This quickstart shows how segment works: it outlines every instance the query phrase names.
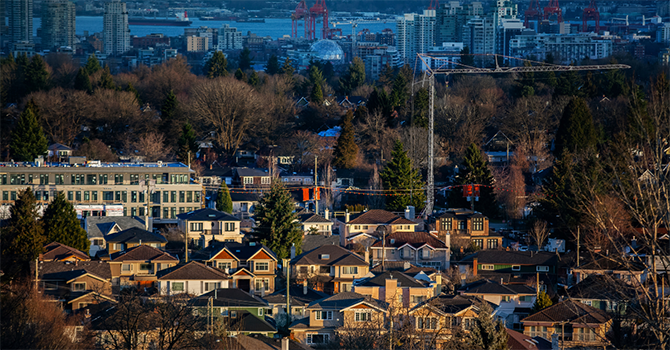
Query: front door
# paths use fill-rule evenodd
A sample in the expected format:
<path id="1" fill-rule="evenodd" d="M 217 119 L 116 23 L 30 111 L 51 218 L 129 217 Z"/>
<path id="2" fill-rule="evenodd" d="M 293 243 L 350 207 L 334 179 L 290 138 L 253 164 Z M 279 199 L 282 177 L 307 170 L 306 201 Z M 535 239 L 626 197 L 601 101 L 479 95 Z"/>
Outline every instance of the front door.
<path id="1" fill-rule="evenodd" d="M 237 281 L 237 287 L 247 292 L 250 292 L 250 280 L 248 279 L 240 279 L 238 280 Z"/>

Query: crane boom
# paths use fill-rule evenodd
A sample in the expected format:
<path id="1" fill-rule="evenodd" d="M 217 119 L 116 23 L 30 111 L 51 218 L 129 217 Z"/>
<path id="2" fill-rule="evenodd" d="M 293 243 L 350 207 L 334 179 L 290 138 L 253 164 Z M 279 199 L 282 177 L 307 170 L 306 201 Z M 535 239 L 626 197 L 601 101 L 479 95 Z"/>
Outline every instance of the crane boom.
<path id="1" fill-rule="evenodd" d="M 427 198 L 425 210 L 426 215 L 432 215 L 435 200 L 434 185 L 434 100 L 435 96 L 434 83 L 434 75 L 464 74 L 485 74 L 508 73 L 549 72 L 576 71 L 610 70 L 619 69 L 628 69 L 632 67 L 622 64 L 587 65 L 583 66 L 570 66 L 556 65 L 530 61 L 524 59 L 493 54 L 475 55 L 478 56 L 493 56 L 496 64 L 496 68 L 481 68 L 466 66 L 461 64 L 436 55 L 421 54 L 417 54 L 418 58 L 426 69 L 425 73 L 428 79 L 430 92 L 429 103 L 428 163 L 427 180 Z M 542 64 L 535 66 L 502 67 L 498 66 L 498 56 L 510 59 L 515 59 L 519 61 Z M 434 60 L 466 67 L 462 69 L 449 69 L 439 68 L 433 69 L 430 64 Z M 427 62 L 427 57 L 431 62 Z"/>

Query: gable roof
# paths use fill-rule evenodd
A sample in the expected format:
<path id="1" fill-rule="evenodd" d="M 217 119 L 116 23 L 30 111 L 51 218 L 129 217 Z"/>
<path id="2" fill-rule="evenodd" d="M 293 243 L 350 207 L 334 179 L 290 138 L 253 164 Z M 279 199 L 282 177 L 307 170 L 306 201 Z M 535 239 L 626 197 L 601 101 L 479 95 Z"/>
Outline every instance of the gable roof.
<path id="1" fill-rule="evenodd" d="M 361 266 L 368 266 L 364 259 L 357 254 L 350 251 L 338 245 L 325 245 L 316 248 L 308 252 L 303 253 L 292 260 L 291 264 L 298 265 L 317 265 L 338 266 L 342 265 Z M 323 259 L 323 255 L 328 255 L 328 259 Z"/>
<path id="2" fill-rule="evenodd" d="M 112 228 L 117 224 L 121 230 L 123 230 L 134 227 L 144 229 L 145 227 L 144 221 L 137 217 L 113 216 L 87 216 L 85 222 L 86 229 L 89 238 L 101 238 L 108 234 Z"/>
<path id="3" fill-rule="evenodd" d="M 80 260 L 90 260 L 89 255 L 81 251 L 63 244 L 56 242 L 52 242 L 44 247 L 45 253 L 41 254 L 39 260 L 46 261 L 56 260 L 57 261 L 67 259 L 71 257 L 74 257 Z"/>
<path id="4" fill-rule="evenodd" d="M 292 306 L 306 306 L 310 303 L 328 297 L 328 295 L 324 293 L 307 287 L 307 293 L 304 293 L 304 287 L 297 285 L 291 285 L 289 291 L 290 302 Z M 263 298 L 266 302 L 274 304 L 286 304 L 286 288 L 275 292 Z"/>
<path id="5" fill-rule="evenodd" d="M 313 213 L 306 213 L 304 214 L 299 214 L 298 217 L 299 222 L 304 223 L 318 223 L 333 224 L 331 220 L 326 219 L 320 215 Z"/>
<path id="6" fill-rule="evenodd" d="M 481 250 L 475 254 L 465 257 L 462 262 L 473 261 L 473 258 L 477 258 L 479 264 L 498 264 L 521 265 L 553 265 L 557 264 L 560 258 L 557 254 L 548 252 L 531 252 L 495 250 Z"/>
<path id="7" fill-rule="evenodd" d="M 326 298 L 312 302 L 308 307 L 310 309 L 334 309 L 341 310 L 364 302 L 380 309 L 385 309 L 386 304 L 382 302 L 361 294 L 353 292 L 342 292 Z"/>
<path id="8" fill-rule="evenodd" d="M 410 312 L 411 313 L 421 308 L 430 307 L 445 314 L 456 314 L 476 305 L 483 300 L 473 296 L 456 295 L 444 294 L 444 293 L 427 300 L 415 306 Z"/>
<path id="9" fill-rule="evenodd" d="M 362 213 L 358 214 L 346 224 L 351 225 L 409 225 L 417 225 L 412 221 L 408 220 L 393 213 L 385 210 L 377 209 L 373 209 Z"/>
<path id="10" fill-rule="evenodd" d="M 268 307 L 267 303 L 252 295 L 238 288 L 226 288 L 224 289 L 219 289 L 211 291 L 190 300 L 190 304 L 193 306 L 199 306 L 206 307 L 211 297 L 215 307 Z"/>
<path id="11" fill-rule="evenodd" d="M 171 261 L 176 262 L 180 260 L 165 252 L 153 247 L 146 245 L 141 245 L 139 246 L 133 247 L 125 251 L 113 253 L 110 258 L 111 262 L 134 261 Z"/>
<path id="12" fill-rule="evenodd" d="M 481 294 L 504 295 L 517 295 L 521 294 L 528 295 L 535 295 L 536 293 L 535 289 L 525 285 L 505 285 L 486 279 L 477 281 L 464 285 L 457 290 L 462 293 L 473 294 Z"/>
<path id="13" fill-rule="evenodd" d="M 328 245 L 339 245 L 340 241 L 339 235 L 331 235 L 329 236 L 317 234 L 318 235 L 304 235 L 302 242 L 302 251 L 305 252 L 310 251 L 321 246 Z"/>
<path id="14" fill-rule="evenodd" d="M 246 192 L 231 191 L 230 194 L 232 202 L 256 202 L 260 201 L 261 193 L 253 192 Z"/>
<path id="15" fill-rule="evenodd" d="M 532 338 L 522 333 L 512 330 L 508 328 L 505 328 L 508 336 L 507 344 L 509 350 L 551 350 L 552 346 L 551 342 L 544 339 L 540 337 L 536 337 Z"/>
<path id="16" fill-rule="evenodd" d="M 88 274 L 92 275 L 104 280 L 111 280 L 111 271 L 109 263 L 105 261 L 86 261 L 72 262 L 51 261 L 47 262 L 40 262 L 37 264 L 39 280 L 61 280 L 68 281 L 82 276 Z"/>
<path id="17" fill-rule="evenodd" d="M 571 299 L 567 299 L 540 311 L 525 318 L 520 322 L 530 322 L 557 323 L 566 321 L 573 324 L 602 324 L 609 321 L 611 317 L 601 310 Z"/>
<path id="18" fill-rule="evenodd" d="M 238 167 L 234 168 L 234 170 L 237 175 L 241 177 L 268 177 L 271 175 L 270 174 L 261 169 L 244 167 Z"/>
<path id="19" fill-rule="evenodd" d="M 246 311 L 240 313 L 237 318 L 233 319 L 230 325 L 230 329 L 238 332 L 251 333 L 265 333 L 276 332 L 276 328 L 266 321 Z"/>
<path id="20" fill-rule="evenodd" d="M 53 151 L 72 151 L 72 148 L 69 147 L 65 145 L 59 143 L 55 143 L 50 145 L 49 144 L 48 150 Z"/>
<path id="21" fill-rule="evenodd" d="M 384 271 L 399 271 L 405 273 L 406 275 L 414 277 L 417 273 L 423 272 L 427 275 L 429 275 L 440 272 L 436 269 L 431 267 L 425 267 L 417 266 L 412 264 L 408 261 L 386 261 L 382 271 L 382 265 L 379 263 L 373 267 L 370 271 L 374 273 L 380 273 Z"/>
<path id="22" fill-rule="evenodd" d="M 427 245 L 435 249 L 445 249 L 447 248 L 446 244 L 433 235 L 427 232 L 420 231 L 418 232 L 396 232 L 386 235 L 386 247 L 393 247 L 397 248 L 405 245 L 409 245 L 416 249 L 420 248 L 425 245 Z M 381 239 L 373 243 L 372 247 L 378 247 L 380 248 L 384 245 Z"/>
<path id="23" fill-rule="evenodd" d="M 177 218 L 181 220 L 196 221 L 241 221 L 241 220 L 227 213 L 223 212 L 213 209 L 208 208 L 204 208 L 187 213 L 177 215 Z"/>
<path id="24" fill-rule="evenodd" d="M 401 272 L 396 271 L 396 272 L 387 271 L 387 272 L 380 273 L 375 276 L 356 283 L 357 287 L 358 286 L 384 287 L 387 279 L 396 279 L 399 287 L 423 288 L 428 286 L 420 281 Z"/>
<path id="25" fill-rule="evenodd" d="M 636 296 L 635 288 L 624 281 L 617 279 L 612 276 L 608 276 L 592 274 L 567 290 L 567 295 L 571 298 L 575 299 L 596 300 L 633 300 Z"/>
<path id="26" fill-rule="evenodd" d="M 225 273 L 219 269 L 197 262 L 193 261 L 183 265 L 179 265 L 166 269 L 162 270 L 157 273 L 158 280 L 218 280 L 227 279 L 230 277 Z"/>
<path id="27" fill-rule="evenodd" d="M 159 234 L 148 231 L 142 228 L 132 227 L 116 233 L 108 235 L 104 237 L 107 242 L 118 243 L 139 243 L 143 242 L 148 243 L 167 243 L 167 239 Z"/>

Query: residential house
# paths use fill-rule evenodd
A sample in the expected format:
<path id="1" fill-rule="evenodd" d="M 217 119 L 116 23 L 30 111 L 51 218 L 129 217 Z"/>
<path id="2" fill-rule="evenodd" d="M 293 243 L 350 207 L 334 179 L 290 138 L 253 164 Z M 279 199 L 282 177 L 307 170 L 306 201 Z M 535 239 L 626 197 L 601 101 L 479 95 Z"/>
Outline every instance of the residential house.
<path id="1" fill-rule="evenodd" d="M 475 297 L 459 295 L 440 294 L 412 307 L 408 314 L 411 318 L 412 325 L 416 336 L 423 338 L 434 339 L 435 344 L 434 348 L 442 348 L 442 345 L 455 334 L 462 332 L 468 332 L 476 324 L 476 320 L 479 314 L 479 308 L 478 303 L 485 302 Z"/>
<path id="2" fill-rule="evenodd" d="M 50 144 L 47 151 L 48 158 L 58 159 L 56 160 L 60 161 L 67 161 L 72 154 L 73 150 L 72 148 L 62 144 L 58 143 Z"/>
<path id="3" fill-rule="evenodd" d="M 361 96 L 341 96 L 337 98 L 338 104 L 339 105 L 343 108 L 348 109 L 354 109 L 354 110 L 359 106 L 365 106 L 368 100 Z"/>
<path id="4" fill-rule="evenodd" d="M 306 234 L 311 234 L 313 229 L 315 233 L 322 235 L 330 236 L 332 233 L 333 222 L 330 220 L 318 214 L 314 213 L 304 213 L 298 215 L 298 222 L 300 223 L 302 231 Z"/>
<path id="5" fill-rule="evenodd" d="M 383 261 L 408 261 L 413 264 L 425 267 L 430 267 L 441 270 L 449 268 L 450 258 L 450 249 L 446 244 L 433 234 L 426 232 L 415 232 L 397 231 L 385 235 L 385 241 L 381 239 L 374 242 L 370 248 L 372 255 L 374 265 Z"/>
<path id="6" fill-rule="evenodd" d="M 208 317 L 213 314 L 216 319 L 225 323 L 228 334 L 233 336 L 241 334 L 247 335 L 254 334 L 263 335 L 271 337 L 276 333 L 276 328 L 269 323 L 265 318 L 265 311 L 268 307 L 267 303 L 257 297 L 237 288 L 231 288 L 227 289 L 216 289 L 196 297 L 190 300 L 189 304 L 194 309 L 194 313 L 203 317 Z"/>
<path id="7" fill-rule="evenodd" d="M 119 251 L 110 255 L 110 265 L 112 273 L 112 281 L 114 286 L 129 287 L 137 287 L 152 288 L 157 279 L 156 274 L 160 271 L 174 266 L 178 264 L 179 260 L 175 257 L 157 248 L 145 244 L 132 247 L 124 251 Z"/>
<path id="8" fill-rule="evenodd" d="M 232 277 L 231 288 L 238 288 L 255 295 L 264 295 L 273 293 L 275 289 L 275 281 L 277 265 L 278 260 L 275 254 L 267 247 L 253 243 L 246 245 L 231 242 L 227 242 L 222 244 L 215 244 L 202 250 L 193 256 L 193 260 L 199 260 L 209 266 L 215 267 L 229 274 Z"/>
<path id="9" fill-rule="evenodd" d="M 230 193 L 233 206 L 233 215 L 237 216 L 243 219 L 249 218 L 253 215 L 255 207 L 258 203 L 260 199 L 261 194 L 252 192 L 241 192 L 233 191 Z"/>
<path id="10" fill-rule="evenodd" d="M 160 295 L 171 295 L 184 293 L 197 296 L 219 288 L 229 288 L 229 282 L 231 277 L 223 271 L 199 262 L 192 261 L 183 265 L 179 265 L 159 271 L 157 273 L 157 287 Z"/>
<path id="11" fill-rule="evenodd" d="M 304 253 L 291 260 L 291 272 L 299 284 L 305 281 L 316 290 L 331 294 L 351 291 L 354 280 L 361 278 L 369 273 L 369 260 L 360 256 L 359 255 L 337 245 L 325 245 Z"/>
<path id="12" fill-rule="evenodd" d="M 96 304 L 106 301 L 113 301 L 110 263 L 103 261 L 80 261 L 76 259 L 72 261 L 43 261 L 31 264 L 32 276 L 36 276 L 40 289 L 44 295 L 58 301 L 66 312 L 75 312 L 86 309 L 90 305 Z"/>
<path id="13" fill-rule="evenodd" d="M 525 335 L 532 337 L 538 336 L 548 340 L 552 339 L 553 334 L 557 334 L 559 345 L 563 348 L 604 348 L 610 345 L 606 335 L 611 331 L 612 319 L 606 312 L 574 300 L 568 299 L 544 309 L 521 320 Z"/>
<path id="14" fill-rule="evenodd" d="M 187 235 L 189 242 L 193 243 L 197 242 L 202 247 L 206 247 L 210 241 L 231 242 L 242 243 L 244 235 L 240 231 L 240 224 L 241 220 L 227 213 L 213 209 L 205 208 L 182 214 L 177 215 L 179 230 Z"/>
<path id="15" fill-rule="evenodd" d="M 141 228 L 132 227 L 109 235 L 104 237 L 107 245 L 107 251 L 109 255 L 119 252 L 122 252 L 141 245 L 144 245 L 163 250 L 168 240 L 160 234 L 148 231 Z"/>
<path id="16" fill-rule="evenodd" d="M 302 285 L 291 285 L 289 291 L 292 321 L 301 318 L 309 316 L 306 307 L 313 302 L 322 299 L 327 298 L 329 295 L 308 287 L 306 283 Z M 286 288 L 284 288 L 264 297 L 263 300 L 267 302 L 269 307 L 266 311 L 266 315 L 275 318 L 275 320 L 281 320 L 281 316 L 278 319 L 277 315 L 284 314 L 286 313 L 286 304 L 287 300 L 286 295 Z"/>
<path id="17" fill-rule="evenodd" d="M 271 174 L 265 170 L 261 169 L 244 167 L 238 167 L 233 169 L 234 176 L 233 181 L 233 186 L 238 186 L 244 189 L 263 188 L 269 188 L 271 184 Z"/>
<path id="18" fill-rule="evenodd" d="M 144 221 L 137 217 L 115 216 L 86 216 L 84 219 L 84 228 L 86 229 L 88 237 L 91 243 L 89 253 L 90 256 L 96 256 L 98 252 L 107 249 L 107 244 L 105 240 L 106 236 L 131 228 L 145 229 L 145 225 Z"/>
<path id="19" fill-rule="evenodd" d="M 282 166 L 288 166 L 294 164 L 295 156 L 287 153 L 286 151 L 282 150 L 282 147 L 277 145 L 265 145 L 255 153 L 255 156 L 257 165 L 263 167 L 269 165 L 271 160 L 275 164 Z M 312 177 L 312 185 L 313 183 L 313 175 Z"/>
<path id="20" fill-rule="evenodd" d="M 462 250 L 474 245 L 481 249 L 485 249 L 489 250 L 502 248 L 502 235 L 496 234 L 490 231 L 488 218 L 482 214 L 468 209 L 449 209 L 448 211 L 438 216 L 436 222 L 437 237 L 448 244 L 454 249 L 458 250 Z"/>
<path id="21" fill-rule="evenodd" d="M 314 174 L 312 173 L 285 172 L 284 172 L 279 176 L 282 183 L 287 186 L 314 186 Z M 282 157 L 279 157 L 279 163 L 281 164 Z M 290 163 L 293 163 L 292 158 Z"/>
<path id="22" fill-rule="evenodd" d="M 536 337 L 532 338 L 522 333 L 506 328 L 507 336 L 507 342 L 508 350 L 553 350 L 551 342 L 540 337 Z"/>
<path id="23" fill-rule="evenodd" d="M 52 261 L 68 261 L 72 262 L 77 261 L 91 261 L 90 257 L 85 253 L 79 250 L 65 245 L 57 242 L 53 242 L 49 244 L 44 246 L 44 252 L 40 254 L 38 260 L 43 262 Z"/>
<path id="24" fill-rule="evenodd" d="M 591 275 L 607 275 L 616 279 L 620 279 L 627 282 L 635 285 L 639 285 L 645 282 L 647 275 L 645 265 L 632 259 L 629 261 L 622 261 L 620 257 L 614 258 L 607 256 L 602 256 L 590 262 L 572 269 L 574 283 L 579 283 Z"/>
<path id="25" fill-rule="evenodd" d="M 440 270 L 431 267 L 419 266 L 413 264 L 408 261 L 385 261 L 384 266 L 380 263 L 373 267 L 370 271 L 376 275 L 385 271 L 398 271 L 416 279 L 425 280 L 425 277 L 432 281 L 436 281 L 440 277 L 444 282 L 445 277 Z"/>
<path id="26" fill-rule="evenodd" d="M 514 156 L 514 147 L 513 143 L 502 131 L 498 131 L 489 141 L 484 144 L 483 149 L 488 158 L 488 162 L 494 166 L 501 166 L 509 163 L 511 158 Z"/>
<path id="27" fill-rule="evenodd" d="M 209 196 L 213 193 L 216 193 L 221 184 L 224 182 L 230 187 L 233 182 L 233 169 L 229 167 L 221 166 L 215 160 L 215 163 L 211 164 L 209 168 L 203 170 L 198 178 L 199 182 L 208 188 L 208 193 L 205 195 Z"/>
<path id="28" fill-rule="evenodd" d="M 538 276 L 540 280 L 540 290 L 544 291 L 555 290 L 557 275 L 560 263 L 560 258 L 557 254 L 548 252 L 534 252 L 486 250 L 482 250 L 465 258 L 459 262 L 463 265 L 473 264 L 472 274 L 495 281 L 502 281 L 503 284 L 527 284 L 529 279 L 535 280 Z"/>
<path id="29" fill-rule="evenodd" d="M 313 302 L 307 307 L 310 316 L 294 322 L 289 328 L 293 339 L 310 346 L 324 344 L 335 338 L 337 332 L 354 332 L 363 328 L 379 329 L 383 327 L 386 313 L 386 307 L 384 303 L 354 292 L 341 292 L 330 297 Z"/>
<path id="30" fill-rule="evenodd" d="M 568 288 L 566 292 L 569 298 L 604 311 L 615 314 L 625 312 L 629 303 L 637 298 L 636 286 L 629 283 L 621 279 L 615 279 L 613 276 L 592 274 L 582 280 L 578 283 Z"/>
<path id="31" fill-rule="evenodd" d="M 482 279 L 462 286 L 458 289 L 457 293 L 467 296 L 475 296 L 490 303 L 495 306 L 495 313 L 496 318 L 504 322 L 507 328 L 516 329 L 520 329 L 520 320 L 529 315 L 537 294 L 536 289 L 526 285 L 516 284 L 510 284 L 506 285 L 486 279 Z"/>
<path id="32" fill-rule="evenodd" d="M 324 245 L 339 245 L 339 235 L 325 236 L 327 235 L 304 235 L 303 238 L 301 251 L 304 252 L 310 251 Z"/>
<path id="33" fill-rule="evenodd" d="M 411 308 L 439 294 L 439 288 L 435 282 L 419 280 L 397 271 L 393 272 L 388 271 L 354 282 L 353 291 L 360 294 L 368 296 L 374 299 L 383 300 L 391 307 L 402 308 Z"/>
<path id="34" fill-rule="evenodd" d="M 357 214 L 351 215 L 347 212 L 345 216 L 344 222 L 338 221 L 340 236 L 340 245 L 345 246 L 349 246 L 356 243 L 360 243 L 367 246 L 378 239 L 381 235 L 382 230 L 386 230 L 386 234 L 397 232 L 414 232 L 418 224 L 406 218 L 401 217 L 389 211 L 377 209 L 373 209 Z"/>

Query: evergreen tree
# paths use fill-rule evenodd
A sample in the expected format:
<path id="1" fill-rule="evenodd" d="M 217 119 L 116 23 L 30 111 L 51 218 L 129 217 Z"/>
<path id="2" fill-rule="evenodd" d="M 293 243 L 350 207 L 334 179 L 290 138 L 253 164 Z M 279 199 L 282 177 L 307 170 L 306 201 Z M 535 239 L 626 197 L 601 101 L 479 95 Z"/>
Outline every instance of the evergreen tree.
<path id="1" fill-rule="evenodd" d="M 93 74 L 102 69 L 101 65 L 100 65 L 99 61 L 95 55 L 96 54 L 91 54 L 88 58 L 86 65 L 84 67 L 85 69 L 89 75 Z"/>
<path id="2" fill-rule="evenodd" d="M 45 211 L 42 220 L 46 241 L 45 243 L 57 242 L 88 253 L 90 247 L 90 243 L 86 231 L 82 228 L 76 212 L 73 206 L 65 197 L 64 192 L 58 192 L 57 196 L 49 205 Z"/>
<path id="3" fill-rule="evenodd" d="M 348 94 L 358 87 L 363 85 L 365 81 L 365 66 L 363 62 L 359 57 L 355 57 L 351 64 L 349 66 L 346 74 L 340 81 L 340 89 L 343 93 Z"/>
<path id="4" fill-rule="evenodd" d="M 142 105 L 142 101 L 140 97 L 139 91 L 135 88 L 131 82 L 128 82 L 128 84 L 125 90 L 125 91 L 133 93 L 135 96 L 135 97 L 137 104 L 141 106 Z"/>
<path id="5" fill-rule="evenodd" d="M 490 217 L 495 217 L 498 213 L 498 209 L 493 187 L 493 177 L 488 166 L 488 161 L 483 157 L 480 149 L 476 144 L 472 143 L 467 150 L 463 162 L 455 179 L 456 188 L 451 190 L 448 201 L 450 207 L 457 207 L 470 208 L 471 204 L 463 194 L 468 185 L 476 184 L 483 185 L 479 187 L 480 194 L 479 200 L 475 202 L 475 210 L 481 212 Z"/>
<path id="6" fill-rule="evenodd" d="M 177 156 L 179 160 L 183 163 L 188 162 L 189 156 L 189 150 L 191 154 L 191 159 L 194 159 L 199 149 L 199 146 L 196 139 L 195 133 L 189 123 L 185 123 L 182 128 L 182 132 L 180 137 L 178 141 L 178 152 Z"/>
<path id="7" fill-rule="evenodd" d="M 275 253 L 279 259 L 290 258 L 291 245 L 295 245 L 297 255 L 301 252 L 303 233 L 299 228 L 295 212 L 295 204 L 288 191 L 280 182 L 276 181 L 272 184 L 271 190 L 262 196 L 256 208 L 256 226 L 253 231 L 260 239 L 261 243 L 265 245 Z"/>
<path id="8" fill-rule="evenodd" d="M 78 90 L 80 90 L 88 92 L 92 92 L 92 87 L 89 76 L 85 69 L 84 68 L 80 68 L 75 78 L 74 84 L 74 88 Z"/>
<path id="9" fill-rule="evenodd" d="M 104 89 L 115 90 L 117 89 L 116 85 L 113 80 L 109 67 L 110 66 L 105 66 L 102 73 L 100 77 L 99 86 L 99 88 Z"/>
<path id="10" fill-rule="evenodd" d="M 359 149 L 355 141 L 355 138 L 352 120 L 353 120 L 353 111 L 348 110 L 343 119 L 342 126 L 342 130 L 337 142 L 334 153 L 333 167 L 349 169 L 356 167 L 356 161 Z"/>
<path id="11" fill-rule="evenodd" d="M 467 347 L 474 349 L 491 350 L 508 350 L 507 337 L 507 332 L 505 326 L 502 321 L 495 321 L 493 314 L 493 310 L 487 302 L 483 302 L 478 305 L 479 311 L 476 321 L 475 326 L 470 329 L 470 333 L 468 334 L 466 339 Z"/>
<path id="12" fill-rule="evenodd" d="M 598 94 L 598 90 L 599 90 L 596 84 L 597 84 L 593 76 L 592 72 L 587 72 L 586 77 L 584 84 L 581 89 L 581 91 L 582 95 L 589 99 L 592 98 L 596 97 Z"/>
<path id="13" fill-rule="evenodd" d="M 579 153 L 589 150 L 594 149 L 598 141 L 597 134 L 589 107 L 582 98 L 573 98 L 565 107 L 556 136 L 554 153 L 556 157 L 562 156 L 565 151 L 572 153 Z"/>
<path id="14" fill-rule="evenodd" d="M 421 88 L 415 93 L 414 100 L 414 115 L 412 125 L 424 128 L 428 128 L 428 124 L 429 100 L 429 94 L 427 88 Z"/>
<path id="15" fill-rule="evenodd" d="M 285 74 L 288 78 L 292 77 L 295 71 L 295 69 L 292 65 L 292 62 L 289 57 L 287 57 L 280 71 L 281 74 Z"/>
<path id="16" fill-rule="evenodd" d="M 238 68 L 235 72 L 234 77 L 238 80 L 245 82 L 247 82 L 247 77 L 245 73 L 243 72 L 241 68 Z"/>
<path id="17" fill-rule="evenodd" d="M 371 113 L 380 113 L 386 120 L 388 126 L 392 126 L 393 122 L 392 118 L 393 110 L 389 96 L 383 88 L 379 89 L 375 87 L 368 100 L 367 105 Z"/>
<path id="18" fill-rule="evenodd" d="M 323 76 L 322 72 L 318 65 L 314 64 L 313 63 L 310 67 L 308 74 L 309 78 L 309 80 L 312 85 L 319 85 L 323 86 L 325 80 Z"/>
<path id="19" fill-rule="evenodd" d="M 557 83 L 554 93 L 558 96 L 582 96 L 580 89 L 584 85 L 582 77 L 577 71 L 569 71 L 567 72 L 562 72 L 559 77 Z"/>
<path id="20" fill-rule="evenodd" d="M 42 251 L 45 240 L 44 232 L 42 224 L 39 220 L 39 215 L 35 197 L 33 192 L 29 187 L 26 190 L 19 192 L 18 198 L 10 209 L 10 218 L 8 219 L 6 227 L 2 229 L 2 238 L 0 242 L 2 246 L 2 268 L 5 273 L 10 276 L 25 275 L 29 271 L 27 264 L 37 258 Z"/>
<path id="21" fill-rule="evenodd" d="M 314 84 L 311 93 L 310 97 L 310 101 L 318 105 L 322 104 L 324 99 L 323 92 L 321 88 L 321 85 L 318 84 Z"/>
<path id="22" fill-rule="evenodd" d="M 222 76 L 224 77 L 228 75 L 227 67 L 228 63 L 226 58 L 224 54 L 220 51 L 215 51 L 211 58 L 207 61 L 203 68 L 203 72 L 208 78 L 213 79 Z"/>
<path id="23" fill-rule="evenodd" d="M 394 80 L 392 90 L 389 98 L 392 108 L 403 108 L 406 104 L 409 97 L 411 96 L 409 92 L 409 85 L 404 74 L 398 74 Z"/>
<path id="24" fill-rule="evenodd" d="M 278 58 L 278 57 L 274 54 L 270 56 L 266 65 L 265 70 L 267 74 L 272 75 L 279 73 L 280 69 Z"/>
<path id="25" fill-rule="evenodd" d="M 163 127 L 169 127 L 174 121 L 178 105 L 178 101 L 176 96 L 173 90 L 170 90 L 167 95 L 165 99 L 161 108 L 161 118 Z"/>
<path id="26" fill-rule="evenodd" d="M 383 87 L 388 86 L 392 83 L 395 78 L 395 71 L 394 69 L 388 61 L 384 67 L 383 67 L 378 80 L 379 85 L 383 88 Z"/>
<path id="27" fill-rule="evenodd" d="M 244 47 L 244 48 L 241 52 L 239 58 L 239 63 L 238 67 L 243 71 L 245 71 L 251 68 L 252 59 L 251 56 L 251 52 L 248 47 Z"/>
<path id="28" fill-rule="evenodd" d="M 251 75 L 249 77 L 248 82 L 251 86 L 256 87 L 260 85 L 260 78 L 257 72 L 255 71 L 253 71 Z"/>
<path id="29" fill-rule="evenodd" d="M 15 129 L 12 134 L 12 138 L 10 146 L 12 157 L 15 161 L 32 161 L 40 155 L 46 156 L 48 145 L 47 139 L 39 121 L 39 110 L 32 100 L 27 103 L 26 107 L 20 116 Z"/>
<path id="30" fill-rule="evenodd" d="M 222 182 L 217 194 L 216 205 L 216 209 L 220 211 L 228 213 L 232 213 L 233 207 L 232 201 L 229 190 L 224 180 Z"/>
<path id="31" fill-rule="evenodd" d="M 27 93 L 44 90 L 48 89 L 49 81 L 49 73 L 47 69 L 47 65 L 41 55 L 36 55 L 32 57 L 32 58 L 26 68 L 24 75 L 24 79 L 27 90 Z"/>
<path id="32" fill-rule="evenodd" d="M 323 65 L 323 67 L 322 72 L 325 80 L 328 80 L 332 78 L 335 74 L 335 72 L 333 64 L 329 61 Z"/>
<path id="33" fill-rule="evenodd" d="M 532 309 L 532 313 L 536 313 L 544 309 L 553 305 L 553 303 L 550 297 L 543 291 L 541 291 L 538 295 L 534 304 L 533 305 Z"/>
<path id="34" fill-rule="evenodd" d="M 466 46 L 460 51 L 461 59 L 460 57 L 460 62 L 463 66 L 459 66 L 459 68 L 463 69 L 468 68 L 464 66 L 472 67 L 475 67 L 474 56 L 470 54 L 470 50 L 468 46 Z"/>
<path id="35" fill-rule="evenodd" d="M 407 206 L 412 205 L 419 211 L 424 208 L 426 199 L 420 174 L 413 168 L 411 159 L 407 155 L 401 142 L 396 140 L 392 154 L 392 158 L 388 163 L 380 175 L 384 189 L 393 191 L 386 198 L 386 206 L 388 210 L 399 211 L 403 211 Z"/>

